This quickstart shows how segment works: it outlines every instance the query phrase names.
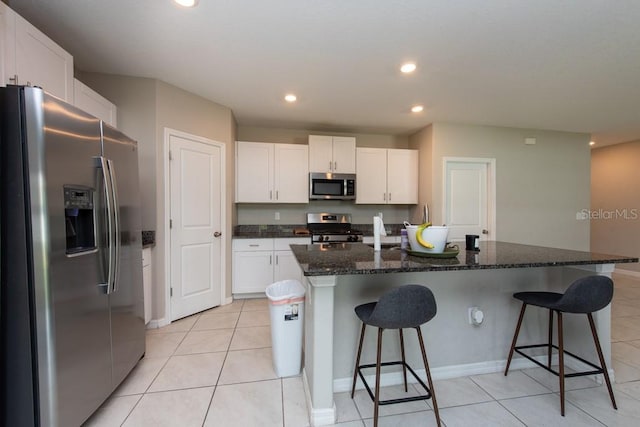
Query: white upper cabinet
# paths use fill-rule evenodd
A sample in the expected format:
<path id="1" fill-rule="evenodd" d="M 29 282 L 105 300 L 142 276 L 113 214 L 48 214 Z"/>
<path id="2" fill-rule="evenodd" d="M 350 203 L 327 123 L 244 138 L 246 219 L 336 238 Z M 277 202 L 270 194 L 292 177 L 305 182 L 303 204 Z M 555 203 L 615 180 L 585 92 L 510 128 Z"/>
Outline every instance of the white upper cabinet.
<path id="1" fill-rule="evenodd" d="M 326 136 L 316 135 L 309 135 L 309 172 L 316 172 L 347 173 L 356 173 L 356 141 L 355 137 Z"/>
<path id="2" fill-rule="evenodd" d="M 417 150 L 401 149 L 387 149 L 387 180 L 388 204 L 418 204 L 419 167 L 419 156 Z"/>
<path id="3" fill-rule="evenodd" d="M 299 144 L 277 144 L 237 141 L 236 146 L 236 203 L 308 203 L 308 146 Z"/>
<path id="4" fill-rule="evenodd" d="M 275 198 L 273 201 L 277 203 L 308 203 L 309 199 L 309 181 L 308 158 L 308 146 L 299 144 L 274 144 L 274 184 Z"/>
<path id="5" fill-rule="evenodd" d="M 115 105 L 95 91 L 75 78 L 74 80 L 74 105 L 86 112 L 100 119 L 114 127 L 117 127 L 117 110 Z"/>
<path id="6" fill-rule="evenodd" d="M 73 57 L 67 52 L 19 15 L 1 3 L 0 10 L 2 17 L 2 50 L 2 84 L 16 84 L 42 87 L 45 91 L 70 103 L 73 103 Z"/>
<path id="7" fill-rule="evenodd" d="M 418 200 L 418 150 L 396 149 L 362 148 L 357 148 L 357 178 L 356 203 L 361 204 L 416 204 Z"/>

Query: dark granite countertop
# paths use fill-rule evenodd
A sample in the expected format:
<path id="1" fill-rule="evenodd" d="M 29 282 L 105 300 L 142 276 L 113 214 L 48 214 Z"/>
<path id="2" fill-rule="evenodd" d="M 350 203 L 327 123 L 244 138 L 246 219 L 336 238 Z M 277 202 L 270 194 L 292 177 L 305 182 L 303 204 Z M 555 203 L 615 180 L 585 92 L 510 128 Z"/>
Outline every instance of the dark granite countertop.
<path id="1" fill-rule="evenodd" d="M 324 245 L 291 245 L 292 250 L 305 276 L 373 274 L 405 272 L 466 270 L 487 269 L 521 268 L 639 262 L 637 258 L 527 245 L 493 241 L 481 242 L 479 252 L 461 250 L 456 258 L 426 258 L 410 255 L 396 248 L 384 249 L 377 254 L 370 246 L 361 243 Z"/>
<path id="2" fill-rule="evenodd" d="M 280 238 L 303 237 L 308 237 L 308 234 L 295 234 L 294 230 L 306 230 L 306 225 L 302 224 L 290 224 L 286 225 L 238 225 L 234 227 L 232 238 Z"/>
<path id="3" fill-rule="evenodd" d="M 155 231 L 151 230 L 143 230 L 142 233 L 142 247 L 147 247 L 156 245 L 155 244 Z"/>
<path id="4" fill-rule="evenodd" d="M 306 230 L 306 224 L 285 224 L 281 225 L 235 225 L 232 238 L 278 238 L 301 237 L 305 237 L 305 234 L 295 234 L 295 231 Z M 372 224 L 352 224 L 352 228 L 363 232 L 364 236 L 373 236 L 373 228 Z M 389 231 L 389 236 L 400 235 L 400 230 L 405 226 L 402 224 L 385 224 L 385 228 Z"/>

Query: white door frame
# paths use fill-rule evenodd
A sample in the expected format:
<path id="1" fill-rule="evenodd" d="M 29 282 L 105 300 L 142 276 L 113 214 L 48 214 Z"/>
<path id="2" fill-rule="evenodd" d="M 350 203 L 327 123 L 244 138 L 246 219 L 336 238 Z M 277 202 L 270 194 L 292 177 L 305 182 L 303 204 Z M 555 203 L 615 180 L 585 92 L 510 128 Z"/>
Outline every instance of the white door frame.
<path id="1" fill-rule="evenodd" d="M 171 207 L 170 193 L 170 166 L 169 162 L 170 140 L 170 136 L 175 136 L 214 146 L 219 147 L 221 151 L 221 175 L 223 179 L 220 197 L 223 210 L 223 214 L 220 219 L 223 232 L 221 238 L 221 282 L 220 286 L 221 290 L 221 303 L 225 304 L 226 276 L 226 249 L 227 245 L 226 226 L 226 183 L 226 155 L 225 151 L 226 147 L 224 143 L 173 129 L 165 127 L 164 132 L 163 150 L 164 174 L 163 187 L 164 185 L 164 218 L 165 254 L 164 258 L 165 266 L 165 317 L 167 324 L 171 324 L 171 297 L 170 293 L 171 283 L 171 237 L 169 223 Z"/>
<path id="2" fill-rule="evenodd" d="M 453 157 L 443 157 L 442 184 L 442 219 L 446 218 L 447 176 L 447 167 L 448 163 L 482 163 L 487 165 L 487 200 L 488 210 L 487 215 L 488 229 L 489 233 L 485 236 L 486 240 L 496 240 L 496 158 Z M 480 238 L 483 239 L 482 235 Z"/>

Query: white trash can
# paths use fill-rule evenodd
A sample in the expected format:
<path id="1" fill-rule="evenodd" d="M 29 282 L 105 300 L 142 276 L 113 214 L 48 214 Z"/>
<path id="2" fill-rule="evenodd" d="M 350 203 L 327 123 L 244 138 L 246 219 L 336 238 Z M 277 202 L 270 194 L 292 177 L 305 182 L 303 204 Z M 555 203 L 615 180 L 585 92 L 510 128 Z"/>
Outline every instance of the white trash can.
<path id="1" fill-rule="evenodd" d="M 301 368 L 305 289 L 298 280 L 284 280 L 274 283 L 266 288 L 266 294 L 269 300 L 269 307 L 271 324 L 272 352 L 274 368 L 278 377 L 285 377 L 299 375 Z"/>

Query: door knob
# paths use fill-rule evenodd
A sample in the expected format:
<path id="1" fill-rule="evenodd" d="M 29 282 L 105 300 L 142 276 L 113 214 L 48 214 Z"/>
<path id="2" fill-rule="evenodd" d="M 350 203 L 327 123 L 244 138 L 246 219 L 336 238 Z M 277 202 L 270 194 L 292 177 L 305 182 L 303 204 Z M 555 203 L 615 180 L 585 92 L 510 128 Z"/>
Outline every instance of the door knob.
<path id="1" fill-rule="evenodd" d="M 217 231 L 213 234 L 215 238 L 216 236 L 216 238 L 221 236 L 222 234 L 221 232 Z"/>

